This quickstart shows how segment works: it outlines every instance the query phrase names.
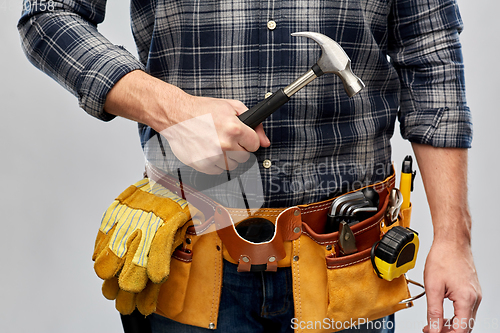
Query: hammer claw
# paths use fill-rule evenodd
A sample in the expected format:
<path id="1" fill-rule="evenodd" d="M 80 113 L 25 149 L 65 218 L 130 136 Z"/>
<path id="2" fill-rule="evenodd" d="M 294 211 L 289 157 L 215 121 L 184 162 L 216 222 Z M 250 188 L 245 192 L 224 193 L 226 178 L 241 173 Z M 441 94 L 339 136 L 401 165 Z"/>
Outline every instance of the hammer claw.
<path id="1" fill-rule="evenodd" d="M 352 72 L 350 59 L 341 46 L 336 42 L 330 38 L 322 34 L 314 32 L 297 32 L 292 34 L 292 36 L 299 36 L 311 38 L 321 47 L 322 51 L 321 57 L 317 62 L 315 66 L 318 66 L 322 73 L 331 73 L 335 74 L 341 78 L 343 82 L 345 90 L 349 97 L 352 97 L 365 87 L 364 83 Z"/>

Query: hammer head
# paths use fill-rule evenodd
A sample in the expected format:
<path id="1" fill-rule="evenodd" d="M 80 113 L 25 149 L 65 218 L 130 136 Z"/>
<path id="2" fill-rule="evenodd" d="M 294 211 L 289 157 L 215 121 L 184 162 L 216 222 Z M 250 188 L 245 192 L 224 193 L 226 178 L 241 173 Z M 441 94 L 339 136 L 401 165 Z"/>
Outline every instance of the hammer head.
<path id="1" fill-rule="evenodd" d="M 324 73 L 332 73 L 337 75 L 342 79 L 346 93 L 351 97 L 355 95 L 365 87 L 364 83 L 352 72 L 350 59 L 340 45 L 330 38 L 322 34 L 313 32 L 297 32 L 292 34 L 292 36 L 302 36 L 310 38 L 320 45 L 322 52 L 320 59 L 318 60 L 316 64 L 322 72 L 318 76 Z"/>

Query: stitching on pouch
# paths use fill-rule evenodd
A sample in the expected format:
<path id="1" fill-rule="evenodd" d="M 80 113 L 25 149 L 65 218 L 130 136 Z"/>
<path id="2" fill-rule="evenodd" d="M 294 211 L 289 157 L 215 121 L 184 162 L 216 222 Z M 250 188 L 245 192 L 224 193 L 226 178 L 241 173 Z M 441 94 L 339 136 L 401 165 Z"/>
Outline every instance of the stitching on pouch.
<path id="1" fill-rule="evenodd" d="M 380 223 L 381 219 L 378 220 L 378 221 L 368 226 L 363 229 L 359 230 L 355 232 L 354 231 L 354 235 L 357 235 L 362 233 L 365 232 L 365 231 L 377 226 Z"/>
<path id="2" fill-rule="evenodd" d="M 338 240 L 324 241 L 320 241 L 316 239 L 306 231 L 303 228 L 302 233 L 306 235 L 318 244 L 322 245 L 327 244 L 334 244 L 338 243 Z M 377 226 L 380 222 L 380 220 L 376 221 L 378 222 L 372 224 L 368 226 L 363 229 L 359 230 L 355 232 L 354 233 L 355 236 L 365 232 L 366 231 Z"/>
<path id="3" fill-rule="evenodd" d="M 325 209 L 325 207 L 321 207 L 322 206 L 318 207 L 312 207 L 317 209 L 305 211 L 303 213 L 301 210 L 301 214 L 304 215 L 312 213 L 319 211 L 321 211 Z M 330 206 L 330 203 L 329 205 L 325 205 L 326 207 Z"/>
<path id="4" fill-rule="evenodd" d="M 363 258 L 353 262 L 344 264 L 342 265 L 327 265 L 328 268 L 341 268 L 349 266 L 365 261 L 369 259 L 370 258 L 369 256 L 364 258 Z"/>
<path id="5" fill-rule="evenodd" d="M 299 302 L 298 301 L 299 308 L 298 310 L 299 316 L 297 317 L 302 318 L 301 297 L 301 295 L 300 290 L 301 292 L 300 283 L 300 272 L 295 273 L 296 270 L 298 270 L 298 266 L 297 269 L 294 269 L 294 276 L 296 276 L 297 283 L 298 285 L 297 290 L 298 288 L 298 296 Z M 301 240 L 300 238 L 296 241 L 298 242 L 297 246 L 297 250 L 296 255 L 299 256 L 299 261 L 300 259 L 300 244 Z"/>
<path id="6" fill-rule="evenodd" d="M 172 257 L 178 260 L 185 262 L 192 262 L 192 259 L 188 259 L 182 258 L 174 254 L 173 253 Z"/>
<path id="7" fill-rule="evenodd" d="M 259 213 L 252 215 L 252 217 L 262 216 L 275 217 L 279 215 L 280 214 L 257 214 Z M 230 213 L 231 216 L 248 216 L 248 214 L 234 213 Z"/>
<path id="8" fill-rule="evenodd" d="M 307 231 L 303 230 L 302 229 L 302 233 L 306 235 L 312 239 L 312 240 L 321 245 L 328 244 L 336 244 L 338 241 L 339 240 L 323 241 L 319 241 L 313 238 Z"/>
<path id="9" fill-rule="evenodd" d="M 214 271 L 215 281 L 214 279 L 212 302 L 210 318 L 211 322 L 215 321 L 214 320 L 214 310 L 217 285 L 217 273 L 220 269 L 220 266 L 218 265 L 217 254 L 215 257 L 215 263 L 214 267 L 215 267 Z M 215 244 L 217 247 L 217 239 L 215 239 Z"/>

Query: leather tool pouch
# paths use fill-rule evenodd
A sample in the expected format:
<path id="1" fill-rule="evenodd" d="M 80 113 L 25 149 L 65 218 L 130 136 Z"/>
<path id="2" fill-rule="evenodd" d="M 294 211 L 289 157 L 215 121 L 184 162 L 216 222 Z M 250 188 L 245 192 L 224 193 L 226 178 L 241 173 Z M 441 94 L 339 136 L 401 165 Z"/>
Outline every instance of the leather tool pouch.
<path id="1" fill-rule="evenodd" d="M 181 323 L 207 328 L 216 328 L 222 280 L 222 244 L 217 236 L 213 223 L 213 219 L 209 219 L 200 227 L 207 228 L 205 233 L 197 235 L 193 227 L 188 228 L 184 242 L 173 254 L 171 264 L 171 273 L 167 281 L 163 284 L 158 297 L 157 313 Z"/>
<path id="2" fill-rule="evenodd" d="M 337 331 L 391 314 L 413 304 L 406 301 L 410 296 L 405 275 L 390 282 L 377 277 L 370 262 L 370 251 L 373 244 L 382 238 L 384 233 L 396 225 L 409 226 L 411 208 L 401 212 L 397 221 L 388 227 L 385 218 L 385 213 L 388 203 L 388 194 L 394 186 L 394 175 L 372 187 L 379 193 L 379 210 L 375 215 L 352 226 L 358 252 L 350 255 L 340 255 L 338 232 L 325 233 L 325 226 L 332 199 L 322 202 L 283 209 L 260 209 L 251 216 L 265 218 L 274 224 L 275 229 L 272 237 L 262 242 L 251 242 L 239 235 L 236 228 L 250 214 L 225 208 L 201 197 L 193 203 L 208 217 L 213 216 L 197 227 L 188 229 L 183 245 L 175 251 L 171 265 L 171 273 L 168 279 L 162 286 L 158 300 L 157 313 L 182 323 L 211 329 L 216 328 L 222 281 L 223 258 L 239 265 L 239 271 L 264 270 L 274 270 L 278 267 L 291 267 L 292 271 L 295 315 L 292 325 L 296 323 L 295 332 L 328 332 Z M 175 193 L 190 190 L 186 187 L 180 189 L 176 183 L 167 178 L 161 183 Z M 307 323 L 316 323 L 312 329 Z"/>
<path id="3" fill-rule="evenodd" d="M 238 262 L 238 272 L 261 271 L 276 271 L 278 266 L 278 262 L 286 258 L 286 253 L 284 243 L 300 238 L 301 224 L 300 211 L 298 207 L 291 207 L 280 212 L 274 221 L 260 218 L 253 218 L 253 220 L 264 220 L 273 226 L 273 235 L 261 242 L 256 243 L 244 238 L 239 234 L 232 218 L 230 210 L 218 205 L 214 216 L 217 232 L 229 254 L 231 258 Z M 252 219 L 247 219 L 239 224 L 249 221 Z"/>
<path id="4" fill-rule="evenodd" d="M 297 323 L 323 322 L 322 326 L 310 329 L 305 324 L 297 327 L 297 332 L 329 332 L 341 330 L 377 319 L 411 306 L 411 302 L 401 302 L 410 298 L 407 281 L 404 275 L 390 282 L 379 278 L 374 272 L 370 258 L 371 247 L 391 228 L 397 225 L 409 226 L 411 207 L 402 212 L 396 222 L 389 226 L 385 220 L 385 212 L 389 201 L 388 194 L 394 183 L 393 177 L 375 186 L 380 196 L 379 210 L 375 215 L 352 226 L 351 229 L 356 239 L 357 252 L 349 255 L 343 255 L 339 246 L 339 232 L 324 234 L 326 216 L 324 209 L 302 209 L 303 231 L 302 236 L 293 243 L 293 253 L 292 268 L 294 279 L 294 291 Z"/>

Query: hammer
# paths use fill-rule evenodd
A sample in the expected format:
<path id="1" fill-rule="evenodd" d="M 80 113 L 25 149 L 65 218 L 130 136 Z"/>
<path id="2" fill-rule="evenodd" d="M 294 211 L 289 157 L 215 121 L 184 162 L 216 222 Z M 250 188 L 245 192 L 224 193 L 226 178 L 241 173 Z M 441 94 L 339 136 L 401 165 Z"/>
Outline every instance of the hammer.
<path id="1" fill-rule="evenodd" d="M 284 104 L 289 101 L 290 97 L 318 77 L 326 73 L 333 73 L 340 77 L 343 82 L 344 88 L 348 96 L 352 97 L 364 88 L 364 83 L 352 72 L 351 65 L 351 61 L 340 45 L 330 38 L 322 34 L 313 32 L 299 32 L 291 34 L 294 36 L 302 36 L 310 38 L 320 45 L 322 51 L 322 55 L 315 65 L 309 70 L 285 88 L 281 88 L 272 95 L 238 116 L 241 121 L 250 127 L 254 128 Z"/>

